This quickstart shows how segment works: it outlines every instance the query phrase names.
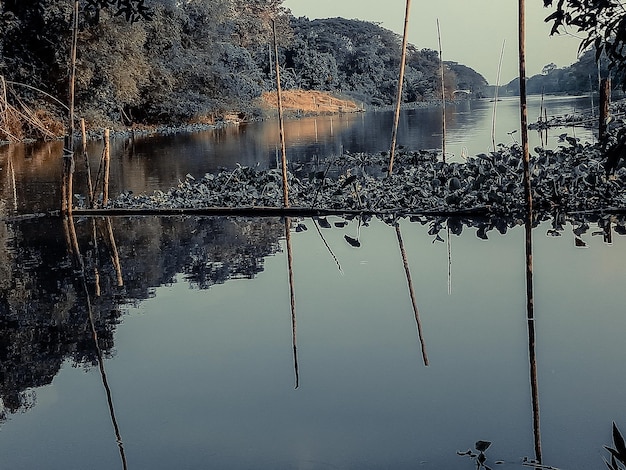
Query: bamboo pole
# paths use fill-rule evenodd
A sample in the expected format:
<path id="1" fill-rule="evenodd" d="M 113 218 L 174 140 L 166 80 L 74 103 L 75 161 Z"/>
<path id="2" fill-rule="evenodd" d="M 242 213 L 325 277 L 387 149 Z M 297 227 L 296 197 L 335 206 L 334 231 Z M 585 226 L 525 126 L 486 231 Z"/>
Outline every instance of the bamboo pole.
<path id="1" fill-rule="evenodd" d="M 599 121 L 599 139 L 602 143 L 606 137 L 608 128 L 609 108 L 611 89 L 611 82 L 610 78 L 605 78 L 601 80 L 600 87 L 600 98 Z"/>
<path id="2" fill-rule="evenodd" d="M 282 178 L 283 180 L 283 201 L 284 207 L 289 207 L 288 185 L 287 172 L 286 143 L 285 145 L 284 123 L 282 101 L 282 92 L 280 76 L 280 66 L 278 58 L 278 50 L 275 20 L 272 20 L 274 51 L 274 57 L 277 93 L 277 101 L 279 121 L 279 132 L 281 147 Z"/>
<path id="3" fill-rule="evenodd" d="M 299 389 L 299 371 L 297 349 L 296 309 L 295 294 L 293 267 L 293 256 L 291 240 L 291 233 L 290 229 L 291 225 L 291 217 L 285 217 L 285 235 L 287 248 L 288 266 L 288 273 L 290 292 L 291 323 L 292 327 L 292 339 L 293 357 L 295 380 L 295 389 Z"/>
<path id="4" fill-rule="evenodd" d="M 525 14 L 525 0 L 518 0 L 519 4 L 519 74 L 520 108 L 520 116 L 521 138 L 524 173 L 525 200 L 527 204 L 527 212 L 532 213 L 532 197 L 530 173 L 529 151 L 528 128 L 527 96 L 526 85 L 526 60 L 525 39 L 526 35 Z"/>
<path id="5" fill-rule="evenodd" d="M 494 103 L 492 115 L 492 127 L 491 134 L 493 151 L 497 150 L 496 149 L 496 123 L 497 105 L 499 97 L 499 91 L 502 65 L 505 48 L 506 40 L 503 40 L 498 66 L 496 84 L 494 94 Z"/>
<path id="6" fill-rule="evenodd" d="M 414 288 L 407 257 L 401 233 L 399 224 L 395 223 L 395 228 L 404 268 L 415 318 L 416 322 L 421 349 L 423 362 L 425 366 L 430 365 L 426 351 L 425 342 L 423 338 L 423 331 L 415 294 Z"/>
<path id="7" fill-rule="evenodd" d="M 441 38 L 440 25 L 438 17 L 437 22 L 438 41 L 439 47 L 440 69 L 441 88 L 442 104 L 442 155 L 443 163 L 446 164 L 446 109 L 445 88 L 444 65 L 442 50 Z"/>
<path id="8" fill-rule="evenodd" d="M 61 210 L 65 213 L 71 214 L 73 206 L 73 183 L 74 161 L 74 142 L 73 138 L 74 130 L 75 87 L 76 64 L 79 8 L 79 0 L 74 0 L 72 22 L 72 39 L 70 53 L 69 100 L 68 127 L 63 154 L 63 173 Z"/>
<path id="9" fill-rule="evenodd" d="M 2 101 L 0 104 L 0 111 L 2 112 L 3 120 L 3 126 L 0 126 L 1 127 L 5 126 L 8 134 L 8 120 L 9 122 L 8 115 L 8 100 L 7 95 L 6 82 L 4 76 L 0 75 L 0 84 L 2 87 Z"/>
<path id="10" fill-rule="evenodd" d="M 103 193 L 103 199 L 102 203 L 104 207 L 108 204 L 109 191 L 110 161 L 110 136 L 109 129 L 104 129 L 104 149 L 103 153 L 104 161 Z"/>
<path id="11" fill-rule="evenodd" d="M 518 0 L 519 40 L 519 71 L 520 105 L 521 136 L 523 157 L 525 198 L 527 206 L 525 225 L 526 290 L 527 296 L 527 317 L 529 341 L 529 353 L 534 435 L 535 454 L 537 462 L 541 465 L 542 459 L 539 407 L 536 358 L 535 349 L 535 328 L 533 278 L 532 225 L 533 217 L 532 188 L 531 189 L 529 154 L 526 82 L 526 52 L 525 48 L 526 32 L 526 13 L 525 0 Z"/>
<path id="12" fill-rule="evenodd" d="M 397 140 L 397 136 L 402 98 L 402 94 L 406 57 L 406 52 L 408 37 L 408 28 L 410 13 L 411 0 L 406 0 L 406 6 L 404 26 L 400 67 L 399 77 L 397 89 L 396 104 L 392 133 L 390 153 L 390 159 L 388 169 L 388 176 L 392 176 L 395 153 L 395 149 Z"/>
<path id="13" fill-rule="evenodd" d="M 85 122 L 84 118 L 81 118 L 81 126 L 82 146 L 82 150 L 86 172 L 86 176 L 88 185 L 88 207 L 93 209 L 94 201 L 94 193 L 91 175 L 90 165 L 88 156 L 87 147 L 87 138 L 86 133 Z"/>

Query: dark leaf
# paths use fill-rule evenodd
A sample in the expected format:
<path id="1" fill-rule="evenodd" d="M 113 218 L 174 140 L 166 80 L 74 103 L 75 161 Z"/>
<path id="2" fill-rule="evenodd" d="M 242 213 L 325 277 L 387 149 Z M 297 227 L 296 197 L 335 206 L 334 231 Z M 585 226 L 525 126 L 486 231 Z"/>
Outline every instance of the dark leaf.
<path id="1" fill-rule="evenodd" d="M 360 241 L 347 235 L 344 235 L 345 240 L 352 246 L 357 248 L 361 246 Z"/>
<path id="2" fill-rule="evenodd" d="M 477 451 L 482 452 L 486 451 L 489 447 L 490 447 L 491 443 L 490 441 L 486 441 L 480 440 L 476 442 L 475 447 Z"/>
<path id="3" fill-rule="evenodd" d="M 615 449 L 617 452 L 616 458 L 618 458 L 622 463 L 626 464 L 626 445 L 622 436 L 620 432 L 615 423 L 613 423 L 613 438 Z"/>

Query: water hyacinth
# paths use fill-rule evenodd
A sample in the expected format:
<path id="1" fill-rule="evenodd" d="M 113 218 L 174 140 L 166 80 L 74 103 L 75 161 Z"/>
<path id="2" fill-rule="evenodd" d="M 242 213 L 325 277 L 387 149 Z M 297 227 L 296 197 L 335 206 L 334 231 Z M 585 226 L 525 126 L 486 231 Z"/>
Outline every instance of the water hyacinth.
<path id="1" fill-rule="evenodd" d="M 518 145 L 502 146 L 495 151 L 473 157 L 462 163 L 441 163 L 435 151 L 401 152 L 397 157 L 394 174 L 386 175 L 388 159 L 385 154 L 343 154 L 329 161 L 291 165 L 288 175 L 289 195 L 292 207 L 354 211 L 412 213 L 433 211 L 450 212 L 479 211 L 495 214 L 517 214 L 524 210 L 521 149 Z M 535 149 L 530 160 L 534 206 L 537 210 L 590 211 L 626 207 L 626 168 L 620 166 L 610 178 L 605 175 L 602 149 L 597 145 L 581 144 L 574 138 L 565 140 L 557 150 Z M 238 165 L 234 170 L 222 171 L 196 179 L 190 175 L 169 191 L 136 196 L 124 193 L 109 203 L 108 208 L 157 209 L 172 209 L 223 207 L 282 207 L 282 175 L 279 169 L 262 170 Z"/>

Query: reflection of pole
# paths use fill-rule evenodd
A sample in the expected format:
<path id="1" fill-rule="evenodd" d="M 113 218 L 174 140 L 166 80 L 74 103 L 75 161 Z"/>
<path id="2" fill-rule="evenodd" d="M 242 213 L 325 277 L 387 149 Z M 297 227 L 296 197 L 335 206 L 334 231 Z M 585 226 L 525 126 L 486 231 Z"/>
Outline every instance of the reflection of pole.
<path id="1" fill-rule="evenodd" d="M 285 217 L 285 233 L 287 249 L 288 263 L 288 272 L 290 292 L 291 319 L 292 323 L 292 340 L 294 365 L 295 381 L 295 389 L 299 388 L 299 374 L 297 350 L 296 312 L 294 280 L 293 273 L 293 256 L 291 242 L 291 234 L 290 230 L 291 224 L 291 217 Z"/>
<path id="2" fill-rule="evenodd" d="M 452 263 L 451 258 L 451 247 L 450 230 L 449 226 L 446 227 L 447 231 L 447 246 L 448 268 L 448 294 L 451 295 L 452 291 L 452 276 L 451 267 Z"/>
<path id="3" fill-rule="evenodd" d="M 419 339 L 420 342 L 423 360 L 425 366 L 429 366 L 429 363 L 424 342 L 421 321 L 418 309 L 409 266 L 399 224 L 395 224 L 395 228 L 400 250 L 401 252 L 405 272 L 411 300 L 417 326 Z"/>
<path id="4" fill-rule="evenodd" d="M 274 47 L 277 94 L 277 101 L 279 121 L 279 125 L 281 149 L 281 153 L 283 185 L 283 199 L 284 207 L 289 207 L 288 186 L 287 173 L 286 150 L 284 128 L 284 124 L 282 104 L 282 92 L 280 78 L 280 66 L 278 58 L 278 51 L 276 31 L 276 25 L 274 20 L 272 20 L 273 35 Z"/>
<path id="5" fill-rule="evenodd" d="M 534 305 L 533 276 L 532 236 L 532 213 L 529 212 L 526 217 L 525 225 L 526 277 L 527 316 L 529 349 L 529 354 L 530 376 L 532 403 L 534 440 L 536 460 L 540 463 L 542 462 L 542 455 L 540 425 L 539 398 L 537 366 L 535 344 L 535 328 Z"/>
<path id="6" fill-rule="evenodd" d="M 90 326 L 97 356 L 102 383 L 106 393 L 109 410 L 123 467 L 124 470 L 128 468 L 122 439 L 113 404 L 111 390 L 108 382 L 103 360 L 102 352 L 99 346 L 97 332 L 94 319 L 92 305 L 86 279 L 84 260 L 80 251 L 73 218 L 72 216 L 67 216 L 64 220 L 66 231 L 66 235 L 69 239 L 68 251 L 72 253 L 76 262 L 80 268 L 82 285 L 86 299 Z"/>
<path id="7" fill-rule="evenodd" d="M 406 6 L 404 28 L 401 57 L 399 79 L 397 89 L 396 104 L 392 134 L 390 153 L 390 158 L 388 170 L 388 176 L 391 176 L 393 171 L 393 167 L 397 137 L 398 124 L 399 124 L 400 109 L 402 98 L 402 92 L 406 58 L 406 52 L 408 36 L 408 29 L 410 10 L 410 6 L 411 0 L 406 0 Z"/>
<path id="8" fill-rule="evenodd" d="M 111 251 L 110 255 L 116 272 L 117 282 L 118 287 L 123 287 L 123 281 L 120 261 L 115 239 L 114 237 L 112 225 L 110 217 L 107 217 L 106 220 L 107 228 L 107 232 Z"/>

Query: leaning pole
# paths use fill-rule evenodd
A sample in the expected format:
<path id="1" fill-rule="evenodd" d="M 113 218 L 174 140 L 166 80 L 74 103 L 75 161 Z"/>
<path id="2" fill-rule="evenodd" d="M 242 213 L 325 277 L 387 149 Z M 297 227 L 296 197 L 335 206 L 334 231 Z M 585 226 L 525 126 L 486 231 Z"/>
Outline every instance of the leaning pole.
<path id="1" fill-rule="evenodd" d="M 403 37 L 401 59 L 398 85 L 397 90 L 396 104 L 393 127 L 390 151 L 390 157 L 388 169 L 388 176 L 392 176 L 393 168 L 399 121 L 400 109 L 402 97 L 402 92 L 404 77 L 408 32 L 408 28 L 411 0 L 406 0 L 406 6 L 404 28 Z"/>

